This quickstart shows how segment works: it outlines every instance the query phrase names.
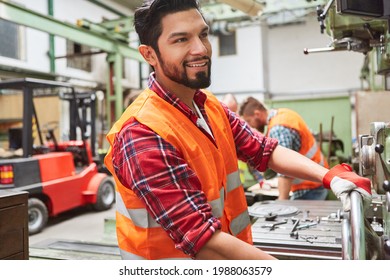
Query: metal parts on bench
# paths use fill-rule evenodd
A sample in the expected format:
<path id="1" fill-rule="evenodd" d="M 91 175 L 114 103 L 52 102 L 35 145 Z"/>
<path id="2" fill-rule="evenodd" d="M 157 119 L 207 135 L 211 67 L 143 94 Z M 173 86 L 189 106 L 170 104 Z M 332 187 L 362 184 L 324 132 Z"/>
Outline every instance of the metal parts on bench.
<path id="1" fill-rule="evenodd" d="M 390 259 L 390 244 L 389 235 L 390 215 L 385 206 L 385 196 L 373 195 L 372 203 L 368 207 L 364 207 L 360 193 L 354 191 L 349 194 L 351 201 L 351 210 L 347 212 L 341 212 L 342 204 L 338 201 L 301 201 L 297 200 L 285 201 L 257 202 L 254 207 L 250 207 L 249 212 L 253 218 L 252 231 L 254 245 L 282 259 L 330 259 L 361 260 L 366 259 L 375 260 Z M 280 212 L 274 220 L 266 219 L 270 216 L 265 214 L 283 207 L 299 209 L 288 215 L 284 212 Z"/>

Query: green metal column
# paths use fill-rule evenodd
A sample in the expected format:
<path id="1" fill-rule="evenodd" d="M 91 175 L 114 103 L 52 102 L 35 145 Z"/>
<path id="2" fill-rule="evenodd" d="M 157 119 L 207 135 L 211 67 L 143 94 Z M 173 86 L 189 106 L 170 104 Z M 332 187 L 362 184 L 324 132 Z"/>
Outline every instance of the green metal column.
<path id="1" fill-rule="evenodd" d="M 51 73 L 55 73 L 56 72 L 55 63 L 55 50 L 54 35 L 50 34 L 49 34 L 49 53 L 48 53 L 50 61 L 50 71 Z M 53 0 L 48 0 L 48 14 L 49 16 L 53 16 L 54 14 L 54 9 Z"/>
<path id="2" fill-rule="evenodd" d="M 110 126 L 120 117 L 123 112 L 123 89 L 121 81 L 123 76 L 123 57 L 118 53 L 112 53 L 107 56 L 108 69 L 107 82 L 107 117 L 108 125 Z"/>

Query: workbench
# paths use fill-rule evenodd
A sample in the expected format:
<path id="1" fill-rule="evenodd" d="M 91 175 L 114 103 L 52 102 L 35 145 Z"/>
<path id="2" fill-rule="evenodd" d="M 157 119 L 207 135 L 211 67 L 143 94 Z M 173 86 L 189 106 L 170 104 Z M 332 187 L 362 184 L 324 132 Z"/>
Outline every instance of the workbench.
<path id="1" fill-rule="evenodd" d="M 254 246 L 263 250 L 280 259 L 342 259 L 342 223 L 339 214 L 342 209 L 342 205 L 340 201 L 327 200 L 325 201 L 301 200 L 277 200 L 273 201 L 265 201 L 257 202 L 248 208 L 252 221 L 252 231 Z M 298 227 L 303 227 L 296 230 L 291 234 L 294 224 L 299 219 Z M 274 226 L 272 225 L 281 222 L 287 222 Z M 309 223 L 312 226 L 305 228 Z"/>

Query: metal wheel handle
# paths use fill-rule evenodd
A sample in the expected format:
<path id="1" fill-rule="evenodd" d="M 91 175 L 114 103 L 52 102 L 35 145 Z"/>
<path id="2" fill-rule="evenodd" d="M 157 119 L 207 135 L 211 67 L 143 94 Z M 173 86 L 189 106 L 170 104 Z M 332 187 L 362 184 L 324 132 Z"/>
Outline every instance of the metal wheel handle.
<path id="1" fill-rule="evenodd" d="M 351 209 L 349 213 L 343 213 L 342 232 L 342 258 L 345 260 L 362 260 L 366 259 L 365 237 L 364 216 L 363 207 L 363 203 L 361 195 L 356 191 L 352 191 L 350 194 L 351 205 Z"/>

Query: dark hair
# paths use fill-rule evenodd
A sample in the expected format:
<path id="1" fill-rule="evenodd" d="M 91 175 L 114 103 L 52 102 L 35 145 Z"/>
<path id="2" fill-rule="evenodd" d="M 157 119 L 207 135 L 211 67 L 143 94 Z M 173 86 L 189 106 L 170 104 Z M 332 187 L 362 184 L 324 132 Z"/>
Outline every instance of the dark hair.
<path id="1" fill-rule="evenodd" d="M 256 99 L 252 97 L 248 97 L 241 105 L 239 111 L 239 115 L 242 116 L 245 114 L 248 115 L 253 115 L 253 114 L 255 110 L 265 111 L 267 110 L 265 106 L 259 101 Z"/>
<path id="2" fill-rule="evenodd" d="M 154 0 L 150 1 L 146 0 L 143 5 L 135 10 L 134 19 L 134 26 L 139 38 L 141 44 L 149 45 L 159 54 L 158 44 L 157 43 L 158 39 L 162 33 L 162 29 L 161 22 L 163 17 L 169 14 L 184 11 L 191 9 L 195 9 L 199 10 L 198 0 Z"/>

